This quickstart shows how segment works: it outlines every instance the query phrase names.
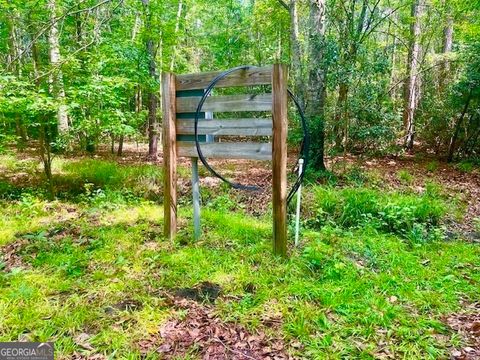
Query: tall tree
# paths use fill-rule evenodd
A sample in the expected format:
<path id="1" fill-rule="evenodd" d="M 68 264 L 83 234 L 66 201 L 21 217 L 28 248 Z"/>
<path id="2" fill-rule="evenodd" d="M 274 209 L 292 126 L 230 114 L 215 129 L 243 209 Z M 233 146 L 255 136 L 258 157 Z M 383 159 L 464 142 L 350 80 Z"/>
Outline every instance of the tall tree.
<path id="1" fill-rule="evenodd" d="M 148 155 L 150 159 L 155 160 L 157 159 L 158 147 L 158 135 L 159 133 L 157 117 L 157 105 L 158 101 L 157 94 L 158 87 L 154 86 L 150 86 L 148 92 L 148 99 L 147 103 L 148 111 L 148 126 L 149 148 Z M 154 84 L 157 84 L 159 80 L 157 75 L 155 58 L 156 56 L 156 49 L 153 37 L 152 36 L 150 30 L 152 26 L 152 13 L 150 0 L 142 0 L 145 16 L 145 44 L 148 61 L 148 66 L 149 74 Z"/>
<path id="2" fill-rule="evenodd" d="M 439 90 L 442 91 L 444 90 L 446 80 L 449 74 L 450 68 L 450 63 L 448 57 L 452 50 L 453 42 L 453 27 L 454 23 L 450 3 L 449 5 L 449 0 L 444 0 L 444 5 L 446 14 L 445 18 L 445 22 L 443 30 L 443 36 L 442 53 L 444 57 L 441 64 L 440 68 L 439 85 Z"/>
<path id="3" fill-rule="evenodd" d="M 310 121 L 311 135 L 311 159 L 313 168 L 317 170 L 325 170 L 324 154 L 325 138 L 325 111 L 326 89 L 326 70 L 324 65 L 325 38 L 326 22 L 325 24 L 326 8 L 326 0 L 310 0 L 309 14 L 309 39 L 310 43 L 309 66 L 308 88 L 307 115 Z"/>
<path id="4" fill-rule="evenodd" d="M 302 57 L 303 53 L 300 39 L 298 7 L 298 0 L 290 0 L 289 5 L 282 0 L 279 2 L 289 11 L 290 21 L 290 36 L 291 58 L 291 69 L 290 73 L 292 74 L 294 81 L 294 91 L 301 103 L 304 104 L 305 98 L 305 90 L 302 67 Z"/>
<path id="5" fill-rule="evenodd" d="M 57 8 L 56 0 L 48 0 L 47 5 L 47 9 L 49 13 L 50 27 L 48 35 L 50 63 L 52 67 L 52 71 L 50 79 L 50 85 L 51 91 L 58 103 L 57 118 L 57 125 L 59 134 L 66 133 L 69 129 L 69 125 L 65 91 L 63 77 L 63 73 L 61 68 L 62 62 L 60 50 L 59 35 L 58 27 Z"/>
<path id="6" fill-rule="evenodd" d="M 408 55 L 407 72 L 407 77 L 405 82 L 404 95 L 404 101 L 403 120 L 405 135 L 405 148 L 410 151 L 413 149 L 415 132 L 415 113 L 418 105 L 420 94 L 420 81 L 421 81 L 419 73 L 421 62 L 422 51 L 421 50 L 421 19 L 423 12 L 424 4 L 424 0 L 414 0 L 411 7 L 411 15 L 412 21 L 410 29 L 410 39 Z"/>

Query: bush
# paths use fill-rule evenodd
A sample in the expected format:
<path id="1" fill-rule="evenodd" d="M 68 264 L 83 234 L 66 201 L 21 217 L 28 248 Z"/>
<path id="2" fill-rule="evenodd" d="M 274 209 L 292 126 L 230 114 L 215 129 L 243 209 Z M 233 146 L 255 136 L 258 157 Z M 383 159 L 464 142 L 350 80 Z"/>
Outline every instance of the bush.
<path id="1" fill-rule="evenodd" d="M 316 217 L 306 222 L 313 227 L 318 227 L 328 224 L 333 224 L 348 228 L 362 227 L 368 225 L 382 231 L 401 235 L 406 238 L 419 224 L 427 230 L 437 226 L 442 218 L 446 213 L 446 207 L 443 201 L 437 197 L 438 191 L 432 184 L 423 195 L 395 193 L 383 193 L 375 190 L 362 188 L 347 188 L 339 190 L 328 188 L 319 187 L 315 190 L 316 202 Z"/>

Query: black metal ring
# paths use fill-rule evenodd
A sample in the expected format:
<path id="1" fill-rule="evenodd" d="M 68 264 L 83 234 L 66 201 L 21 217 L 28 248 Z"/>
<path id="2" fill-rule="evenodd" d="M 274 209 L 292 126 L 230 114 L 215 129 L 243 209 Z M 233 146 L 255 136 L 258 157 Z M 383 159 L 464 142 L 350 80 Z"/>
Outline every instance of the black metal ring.
<path id="1" fill-rule="evenodd" d="M 202 163 L 209 171 L 213 175 L 219 178 L 224 182 L 236 189 L 255 191 L 261 190 L 259 187 L 239 184 L 231 182 L 213 169 L 209 164 L 202 152 L 198 136 L 198 124 L 201 111 L 204 104 L 207 98 L 211 93 L 215 86 L 218 82 L 232 73 L 237 71 L 255 68 L 255 66 L 240 66 L 225 71 L 215 77 L 206 88 L 202 97 L 200 100 L 196 110 L 194 121 L 194 129 L 195 143 L 199 159 L 200 159 Z M 302 172 L 298 177 L 287 197 L 287 203 L 291 203 L 290 202 L 300 186 L 303 180 L 308 163 L 309 145 L 309 134 L 307 124 L 303 110 L 298 100 L 290 90 L 287 92 L 294 102 L 299 112 L 302 124 L 303 135 L 303 139 L 299 156 L 304 158 L 304 166 Z"/>

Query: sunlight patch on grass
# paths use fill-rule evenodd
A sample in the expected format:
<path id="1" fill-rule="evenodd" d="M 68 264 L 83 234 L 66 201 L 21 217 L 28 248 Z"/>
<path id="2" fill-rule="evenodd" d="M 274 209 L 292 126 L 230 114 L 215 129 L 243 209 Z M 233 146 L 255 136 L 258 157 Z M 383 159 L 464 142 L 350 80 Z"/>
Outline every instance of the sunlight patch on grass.
<path id="1" fill-rule="evenodd" d="M 124 225 L 133 224 L 142 221 L 150 222 L 153 224 L 161 225 L 163 221 L 163 207 L 154 204 L 142 203 L 137 206 L 127 205 L 129 206 L 117 206 L 116 209 L 102 215 L 99 219 L 102 225 L 111 225 L 126 224 Z"/>

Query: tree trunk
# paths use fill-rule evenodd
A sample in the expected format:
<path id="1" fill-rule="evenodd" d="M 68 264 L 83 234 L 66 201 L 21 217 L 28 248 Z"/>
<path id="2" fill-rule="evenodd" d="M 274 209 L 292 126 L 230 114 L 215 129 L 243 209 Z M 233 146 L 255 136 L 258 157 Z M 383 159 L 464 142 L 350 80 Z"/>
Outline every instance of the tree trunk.
<path id="1" fill-rule="evenodd" d="M 21 68 L 22 70 L 21 61 L 22 61 L 21 54 L 22 53 L 20 48 L 19 37 L 17 26 L 17 15 L 14 10 L 7 18 L 7 22 L 9 33 L 8 41 L 9 51 L 8 53 L 9 63 L 6 69 L 14 73 L 20 78 L 22 74 Z M 17 139 L 17 148 L 20 150 L 24 149 L 27 141 L 27 134 L 25 125 L 20 114 L 16 112 L 15 117 L 15 124 Z"/>
<path id="2" fill-rule="evenodd" d="M 40 155 L 42 162 L 44 166 L 44 173 L 46 177 L 49 193 L 49 197 L 52 201 L 55 197 L 55 189 L 53 180 L 52 167 L 52 159 L 53 161 L 50 143 L 51 145 L 50 127 L 46 123 L 45 119 L 42 119 L 42 122 L 39 128 L 40 132 L 39 131 L 40 148 L 39 146 Z"/>
<path id="3" fill-rule="evenodd" d="M 404 96 L 404 104 L 403 119 L 405 134 L 405 148 L 409 151 L 413 150 L 415 131 L 415 112 L 417 108 L 419 100 L 419 93 L 420 83 L 419 74 L 421 50 L 420 46 L 421 26 L 421 17 L 423 12 L 424 0 L 415 0 L 413 4 L 412 3 L 411 13 L 413 20 L 410 31 L 411 38 L 408 55 L 407 74 L 407 79 L 405 83 Z"/>
<path id="4" fill-rule="evenodd" d="M 396 73 L 395 72 L 396 68 L 396 64 L 397 38 L 397 27 L 395 26 L 394 25 L 393 29 L 391 49 L 391 63 L 390 82 L 390 86 L 392 89 L 391 93 L 391 97 L 395 104 L 397 97 L 397 90 L 396 92 L 397 86 L 394 85 L 397 83 Z M 392 15 L 393 19 L 393 22 L 396 23 L 398 18 L 398 16 L 396 12 Z M 390 28 L 390 21 L 389 23 L 389 30 Z"/>
<path id="5" fill-rule="evenodd" d="M 305 95 L 304 82 L 302 76 L 302 51 L 299 36 L 298 12 L 297 9 L 297 0 L 291 0 L 289 5 L 290 21 L 291 54 L 292 60 L 292 71 L 294 82 L 294 90 L 297 97 L 302 105 L 304 105 L 305 99 Z"/>
<path id="6" fill-rule="evenodd" d="M 148 127 L 149 147 L 149 151 L 148 155 L 150 159 L 155 160 L 157 159 L 158 145 L 158 137 L 157 106 L 157 99 L 156 90 L 148 89 Z M 158 83 L 158 78 L 156 74 L 156 65 L 155 60 L 156 52 L 153 39 L 151 37 L 148 30 L 151 26 L 151 19 L 150 4 L 149 0 L 142 0 L 145 12 L 146 18 L 145 26 L 147 30 L 146 49 L 147 55 L 149 59 L 149 75 Z"/>
<path id="7" fill-rule="evenodd" d="M 443 30 L 443 41 L 442 52 L 445 58 L 442 61 L 440 66 L 439 83 L 439 88 L 440 92 L 443 92 L 449 74 L 450 68 L 450 63 L 448 59 L 448 54 L 452 51 L 453 39 L 453 18 L 449 9 L 446 9 L 447 13 L 445 22 L 445 26 Z M 447 6 L 446 1 L 445 4 Z"/>
<path id="8" fill-rule="evenodd" d="M 344 122 L 344 118 L 346 110 L 347 104 L 348 94 L 349 88 L 347 83 L 340 83 L 336 108 L 334 122 L 335 146 L 336 151 L 342 151 L 344 145 L 342 145 L 343 139 L 345 135 L 345 129 Z"/>
<path id="9" fill-rule="evenodd" d="M 364 0 L 358 18 L 355 24 L 355 1 L 352 1 L 350 10 L 345 15 L 346 23 L 345 30 L 350 29 L 350 31 L 346 31 L 343 35 L 348 39 L 344 48 L 341 52 L 341 63 L 347 68 L 355 66 L 359 47 L 364 35 L 365 22 L 368 6 L 368 1 Z M 338 95 L 336 107 L 334 123 L 335 143 L 335 147 L 337 151 L 344 151 L 345 156 L 347 151 L 349 121 L 348 114 L 348 96 L 351 76 L 347 73 L 341 81 L 339 85 Z"/>
<path id="10" fill-rule="evenodd" d="M 309 38 L 310 44 L 308 90 L 307 115 L 310 122 L 311 144 L 310 156 L 312 167 L 316 170 L 325 170 L 324 156 L 325 134 L 325 110 L 326 88 L 326 69 L 321 66 L 323 62 L 324 54 L 325 23 L 326 5 L 326 0 L 310 0 L 310 21 Z"/>
<path id="11" fill-rule="evenodd" d="M 138 13 L 136 13 L 134 23 L 132 30 L 131 42 L 134 43 L 136 39 L 137 35 L 141 25 L 141 18 Z"/>
<path id="12" fill-rule="evenodd" d="M 174 37 L 177 38 L 177 34 L 179 30 L 183 6 L 183 2 L 184 1 L 180 0 L 178 6 L 175 27 Z M 175 44 L 172 50 L 172 54 L 170 66 L 170 72 L 173 72 L 175 65 L 176 55 L 176 51 L 177 47 Z"/>
<path id="13" fill-rule="evenodd" d="M 447 159 L 448 162 L 452 162 L 456 147 L 456 144 L 460 130 L 462 124 L 469 107 L 472 98 L 473 92 L 473 90 L 470 90 L 461 115 L 455 125 L 453 134 L 450 141 Z"/>
<path id="14" fill-rule="evenodd" d="M 124 134 L 120 135 L 118 146 L 117 152 L 117 156 L 122 156 L 123 152 L 124 139 L 124 135 L 122 135 Z"/>
<path id="15" fill-rule="evenodd" d="M 47 5 L 47 11 L 48 9 L 51 24 L 48 36 L 49 50 L 50 63 L 53 69 L 51 80 L 51 89 L 53 94 L 59 103 L 59 106 L 57 112 L 57 126 L 59 134 L 65 133 L 69 130 L 69 126 L 67 108 L 65 98 L 66 98 L 65 93 L 63 79 L 63 74 L 61 68 L 61 58 L 59 40 L 58 25 L 56 15 L 57 11 L 56 0 L 48 0 Z"/>

